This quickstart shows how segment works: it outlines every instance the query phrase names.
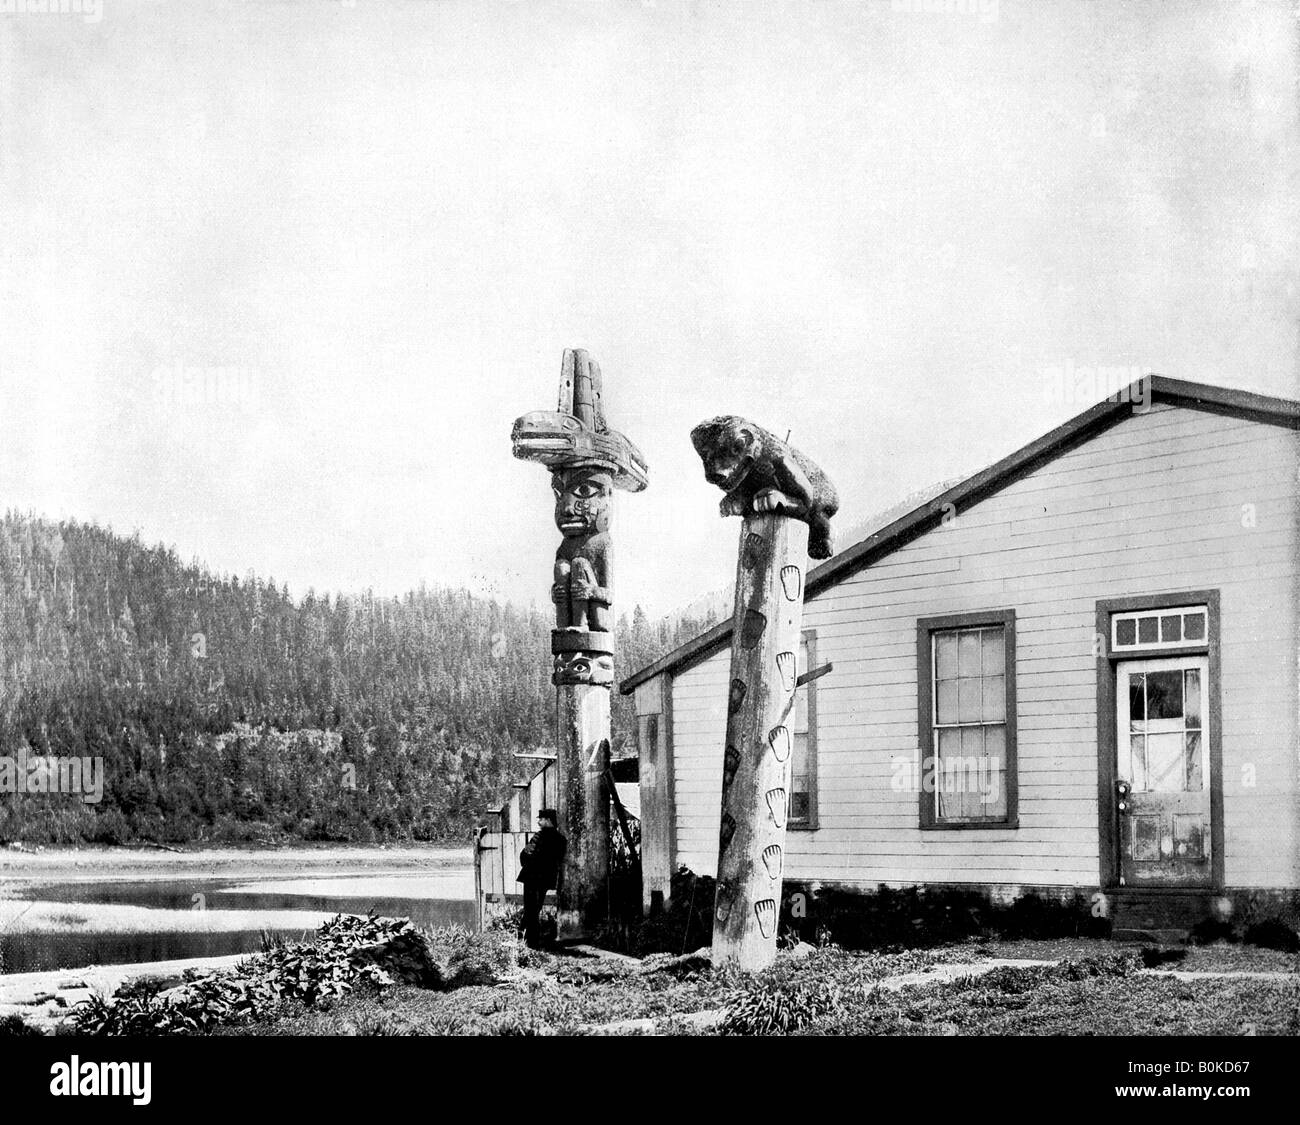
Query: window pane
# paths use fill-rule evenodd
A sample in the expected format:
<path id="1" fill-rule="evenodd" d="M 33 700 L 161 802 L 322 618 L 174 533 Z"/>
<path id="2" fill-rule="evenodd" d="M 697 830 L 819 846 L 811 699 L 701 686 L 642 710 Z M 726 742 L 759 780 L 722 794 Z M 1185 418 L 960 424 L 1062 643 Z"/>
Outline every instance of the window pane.
<path id="1" fill-rule="evenodd" d="M 981 672 L 981 647 L 979 630 L 970 630 L 959 633 L 959 675 L 963 677 L 972 677 L 979 676 Z"/>
<path id="2" fill-rule="evenodd" d="M 948 724 L 957 722 L 957 709 L 958 681 L 954 680 L 939 681 L 938 688 L 938 697 L 937 720 L 940 724 Z"/>
<path id="3" fill-rule="evenodd" d="M 1180 732 L 1149 734 L 1147 738 L 1147 790 L 1157 792 L 1178 792 L 1184 790 L 1186 773 L 1185 756 L 1185 736 Z"/>
<path id="4" fill-rule="evenodd" d="M 1005 728 L 1001 726 L 989 726 L 984 728 L 984 756 L 981 762 L 980 774 L 981 782 L 981 803 L 982 815 L 988 817 L 1005 817 L 1007 810 L 1006 777 Z"/>
<path id="5" fill-rule="evenodd" d="M 947 729 L 938 731 L 937 750 L 937 764 L 942 762 L 945 758 L 951 758 L 960 754 L 961 744 L 961 731 L 954 729 Z"/>
<path id="6" fill-rule="evenodd" d="M 997 722 L 1003 721 L 1005 717 L 1005 694 L 1006 690 L 1005 677 L 1001 675 L 988 676 L 983 679 L 983 704 L 982 717 L 984 721 Z"/>
<path id="7" fill-rule="evenodd" d="M 1142 617 L 1138 621 L 1138 635 L 1139 643 L 1146 644 L 1158 642 L 1157 617 Z"/>
<path id="8" fill-rule="evenodd" d="M 1185 789 L 1190 792 L 1199 791 L 1203 788 L 1201 750 L 1201 732 L 1190 731 L 1185 735 L 1186 741 L 1185 768 Z"/>
<path id="9" fill-rule="evenodd" d="M 983 675 L 987 676 L 1000 675 L 1004 672 L 1004 640 L 1002 628 L 982 630 Z"/>
<path id="10" fill-rule="evenodd" d="M 1117 622 L 1115 635 L 1117 646 L 1130 646 L 1136 644 L 1136 622 L 1131 619 L 1123 619 Z"/>
<path id="11" fill-rule="evenodd" d="M 1184 708 L 1186 726 L 1190 728 L 1201 728 L 1200 669 L 1186 669 L 1185 674 L 1185 685 Z"/>
<path id="12" fill-rule="evenodd" d="M 1146 762 L 1146 740 L 1144 735 L 1138 734 L 1132 736 L 1130 740 L 1130 763 L 1129 778 L 1133 791 L 1145 791 L 1149 789 Z"/>
<path id="13" fill-rule="evenodd" d="M 1146 676 L 1147 720 L 1182 718 L 1183 713 L 1183 676 L 1181 670 L 1147 672 Z"/>
<path id="14" fill-rule="evenodd" d="M 1160 617 L 1160 638 L 1163 643 L 1176 642 L 1182 640 L 1182 617 L 1178 614 Z"/>
<path id="15" fill-rule="evenodd" d="M 1005 767 L 1005 728 L 1001 726 L 986 726 L 984 730 L 984 753 L 990 760 L 992 767 L 1000 769 Z"/>
<path id="16" fill-rule="evenodd" d="M 958 718 L 961 723 L 981 721 L 982 701 L 981 680 L 977 678 L 964 678 L 957 681 L 959 688 L 959 695 Z"/>
<path id="17" fill-rule="evenodd" d="M 791 792 L 788 811 L 788 821 L 793 823 L 806 822 L 810 815 L 810 797 L 806 790 L 802 792 L 796 791 Z"/>
<path id="18" fill-rule="evenodd" d="M 1203 640 L 1206 635 L 1206 614 L 1202 611 L 1184 615 L 1183 631 L 1186 640 Z"/>
<path id="19" fill-rule="evenodd" d="M 1136 673 L 1129 676 L 1129 693 L 1130 723 L 1136 723 L 1144 722 L 1146 717 L 1144 682 L 1144 674 Z"/>
<path id="20" fill-rule="evenodd" d="M 957 673 L 957 641 L 956 634 L 951 632 L 935 634 L 936 673 L 939 679 L 946 679 L 955 678 Z"/>
<path id="21" fill-rule="evenodd" d="M 980 815 L 984 817 L 1005 817 L 1007 813 L 1007 798 L 1004 769 L 995 769 L 990 767 L 981 770 L 982 783 Z"/>
<path id="22" fill-rule="evenodd" d="M 984 815 L 981 786 L 980 764 L 983 751 L 983 728 L 974 727 L 962 729 L 962 749 L 960 767 L 961 815 L 965 817 L 979 817 Z"/>
<path id="23" fill-rule="evenodd" d="M 935 767 L 933 780 L 936 815 L 941 819 L 960 815 L 958 802 L 950 780 L 945 771 L 945 762 L 951 763 L 960 758 L 960 746 L 961 732 L 955 729 L 939 730 L 936 745 Z"/>
<path id="24" fill-rule="evenodd" d="M 794 730 L 799 731 L 806 731 L 808 727 L 808 690 L 806 686 L 797 690 L 794 711 Z"/>
<path id="25" fill-rule="evenodd" d="M 795 733 L 793 737 L 793 748 L 791 758 L 791 770 L 793 776 L 806 775 L 808 768 L 808 757 L 807 753 L 808 737 L 806 732 L 802 733 Z"/>

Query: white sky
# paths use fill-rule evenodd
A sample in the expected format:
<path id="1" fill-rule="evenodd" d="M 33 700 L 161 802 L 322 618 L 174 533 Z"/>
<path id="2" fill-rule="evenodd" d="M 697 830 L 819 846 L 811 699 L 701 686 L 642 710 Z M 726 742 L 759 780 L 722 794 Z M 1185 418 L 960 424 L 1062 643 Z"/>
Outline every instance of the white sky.
<path id="1" fill-rule="evenodd" d="M 1048 395 L 1045 367 L 1133 365 L 1185 378 L 1297 397 L 1295 23 L 1286 2 L 983 2 L 984 12 L 895 12 L 890 2 L 606 3 L 144 3 L 103 0 L 102 15 L 0 13 L 0 506 L 112 524 L 229 572 L 269 574 L 291 586 L 398 593 L 425 580 L 545 604 L 556 542 L 547 473 L 510 457 L 509 426 L 519 413 L 553 407 L 562 349 L 585 345 L 603 365 L 609 421 L 639 444 L 651 464 L 651 489 L 617 501 L 618 611 L 666 612 L 731 579 L 739 521 L 722 522 L 687 437 L 692 424 L 716 413 L 744 413 L 795 442 L 828 470 L 842 494 L 841 531 L 928 482 L 974 471 L 1092 404 Z M 180 367 L 239 372 L 214 403 L 167 374 Z"/>

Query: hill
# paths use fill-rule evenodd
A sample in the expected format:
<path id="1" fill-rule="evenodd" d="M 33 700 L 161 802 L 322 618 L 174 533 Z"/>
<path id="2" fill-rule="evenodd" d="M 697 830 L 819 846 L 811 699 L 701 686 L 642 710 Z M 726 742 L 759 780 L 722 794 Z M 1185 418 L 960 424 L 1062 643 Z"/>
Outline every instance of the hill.
<path id="1" fill-rule="evenodd" d="M 0 838 L 53 841 L 218 840 L 283 837 L 348 840 L 465 838 L 482 810 L 500 804 L 510 783 L 525 774 L 513 752 L 553 743 L 554 691 L 549 681 L 551 613 L 499 603 L 462 590 L 423 587 L 398 598 L 308 593 L 297 602 L 270 578 L 215 575 L 198 562 L 184 563 L 170 550 L 93 525 L 8 513 L 0 521 L 0 753 L 100 757 L 104 762 L 105 794 L 96 805 L 68 795 L 0 794 Z M 690 617 L 651 625 L 639 607 L 619 621 L 620 668 L 636 668 L 710 624 Z M 631 737 L 630 701 L 614 695 L 614 745 Z"/>

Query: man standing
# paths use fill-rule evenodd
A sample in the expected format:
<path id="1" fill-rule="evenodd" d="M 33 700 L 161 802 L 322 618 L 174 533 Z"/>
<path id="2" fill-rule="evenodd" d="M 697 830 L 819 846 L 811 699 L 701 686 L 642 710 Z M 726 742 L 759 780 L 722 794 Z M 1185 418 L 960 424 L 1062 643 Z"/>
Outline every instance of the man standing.
<path id="1" fill-rule="evenodd" d="M 543 809 L 538 814 L 539 830 L 529 840 L 520 855 L 520 869 L 517 877 L 524 885 L 525 942 L 531 948 L 541 948 L 540 914 L 548 889 L 559 889 L 562 883 L 564 858 L 567 848 L 567 839 L 557 830 L 558 816 L 554 809 Z"/>

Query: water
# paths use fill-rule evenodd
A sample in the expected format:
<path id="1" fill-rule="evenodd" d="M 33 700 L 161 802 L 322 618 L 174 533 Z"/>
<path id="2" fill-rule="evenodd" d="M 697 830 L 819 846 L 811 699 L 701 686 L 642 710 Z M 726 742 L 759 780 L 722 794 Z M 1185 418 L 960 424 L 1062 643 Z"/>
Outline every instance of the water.
<path id="1" fill-rule="evenodd" d="M 472 873 L 441 872 L 430 875 L 313 876 L 308 878 L 193 878 L 165 880 L 60 883 L 12 892 L 8 898 L 32 902 L 32 907 L 0 934 L 4 973 L 13 973 L 259 952 L 265 931 L 298 941 L 316 929 L 325 914 L 374 912 L 388 917 L 408 917 L 419 926 L 476 925 L 477 916 L 472 894 Z M 124 908 L 148 908 L 148 916 Z"/>

